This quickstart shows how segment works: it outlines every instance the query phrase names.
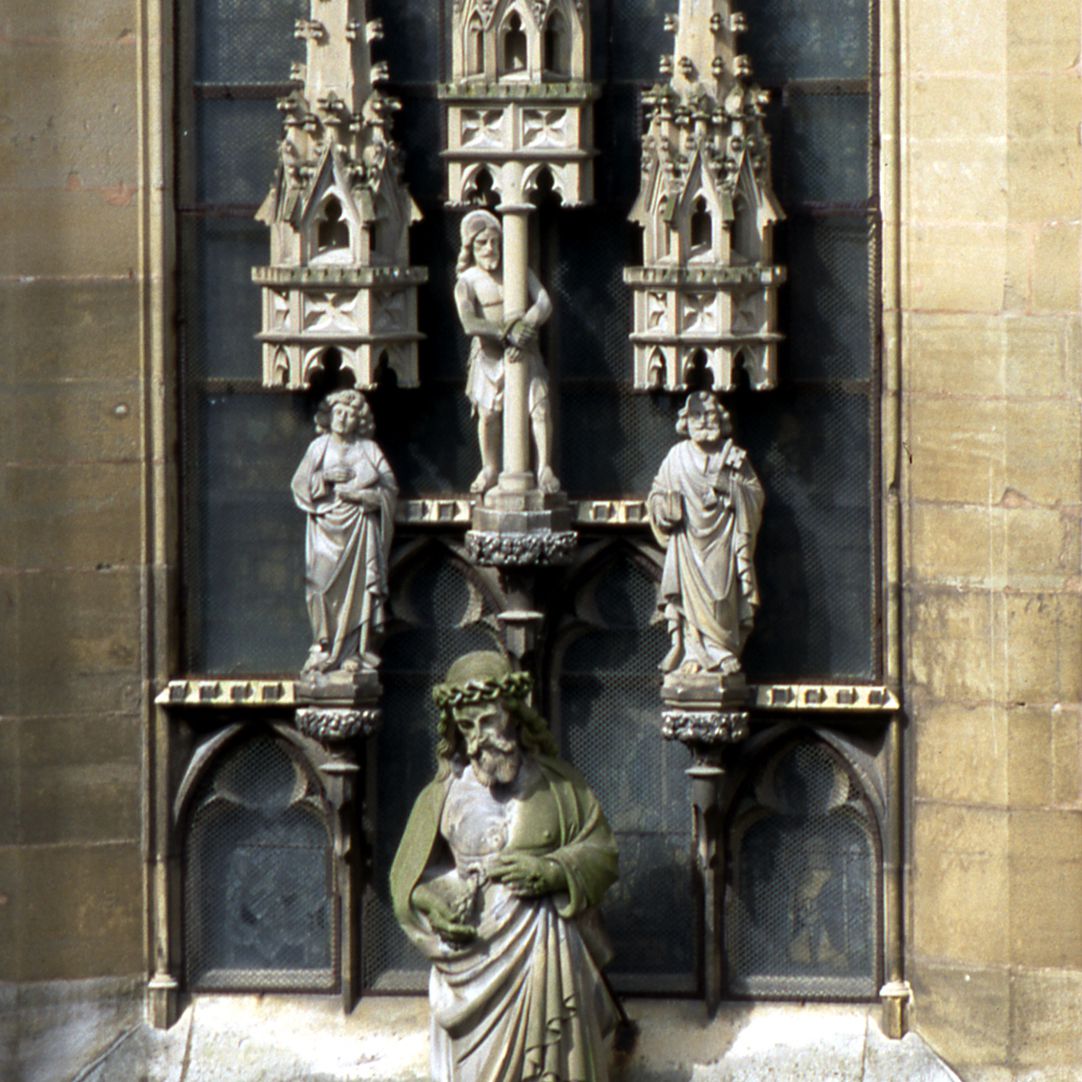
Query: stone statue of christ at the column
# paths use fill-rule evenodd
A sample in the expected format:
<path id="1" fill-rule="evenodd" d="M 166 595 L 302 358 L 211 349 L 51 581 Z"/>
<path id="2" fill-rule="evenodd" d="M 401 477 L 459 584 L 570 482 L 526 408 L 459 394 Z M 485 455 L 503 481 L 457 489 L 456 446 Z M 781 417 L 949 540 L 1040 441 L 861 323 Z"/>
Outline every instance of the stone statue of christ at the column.
<path id="1" fill-rule="evenodd" d="M 539 327 L 551 316 L 552 306 L 547 292 L 531 271 L 528 276 L 529 307 L 523 315 L 511 320 L 505 319 L 502 265 L 502 228 L 498 218 L 486 210 L 476 210 L 466 215 L 461 224 L 461 247 L 457 264 L 456 307 L 464 330 L 471 338 L 466 392 L 477 420 L 482 466 L 470 489 L 480 495 L 497 485 L 500 470 L 506 364 L 527 365 L 528 413 L 534 448 L 537 487 L 550 494 L 560 490 L 560 483 L 551 467 L 551 422 L 547 374 L 537 343 Z"/>

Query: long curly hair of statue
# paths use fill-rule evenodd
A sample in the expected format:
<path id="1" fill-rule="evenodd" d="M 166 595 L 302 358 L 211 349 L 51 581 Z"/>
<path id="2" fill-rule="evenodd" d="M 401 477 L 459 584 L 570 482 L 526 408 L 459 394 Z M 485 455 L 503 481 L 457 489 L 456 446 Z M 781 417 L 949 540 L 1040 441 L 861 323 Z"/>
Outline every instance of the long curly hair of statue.
<path id="1" fill-rule="evenodd" d="M 692 413 L 702 413 L 712 408 L 716 410 L 719 416 L 722 437 L 730 437 L 733 433 L 732 419 L 731 415 L 716 395 L 708 391 L 697 391 L 688 395 L 683 406 L 679 411 L 675 429 L 678 434 L 685 437 L 689 435 L 688 417 Z"/>
<path id="2" fill-rule="evenodd" d="M 375 430 L 375 421 L 370 407 L 363 393 L 353 388 L 336 391 L 326 396 L 318 406 L 314 421 L 317 432 L 322 435 L 330 433 L 331 415 L 334 406 L 341 403 L 351 405 L 358 412 L 358 422 L 356 433 L 357 438 L 371 438 Z"/>
<path id="3" fill-rule="evenodd" d="M 479 235 L 487 230 L 494 230 L 502 236 L 502 226 L 499 219 L 488 210 L 473 210 L 464 217 L 460 225 L 460 249 L 456 265 L 456 276 L 465 272 L 475 263 L 473 247 L 474 242 Z"/>
<path id="4" fill-rule="evenodd" d="M 498 653 L 483 651 L 465 655 L 454 662 L 448 671 L 445 682 L 433 688 L 433 698 L 439 711 L 436 752 L 439 778 L 446 777 L 456 763 L 462 764 L 466 761 L 464 741 L 456 723 L 455 712 L 457 708 L 488 702 L 501 702 L 516 723 L 519 743 L 527 754 L 537 754 L 554 757 L 558 755 L 557 746 L 546 721 L 529 703 L 528 699 L 533 689 L 533 678 L 527 673 L 514 671 L 507 659 Z"/>

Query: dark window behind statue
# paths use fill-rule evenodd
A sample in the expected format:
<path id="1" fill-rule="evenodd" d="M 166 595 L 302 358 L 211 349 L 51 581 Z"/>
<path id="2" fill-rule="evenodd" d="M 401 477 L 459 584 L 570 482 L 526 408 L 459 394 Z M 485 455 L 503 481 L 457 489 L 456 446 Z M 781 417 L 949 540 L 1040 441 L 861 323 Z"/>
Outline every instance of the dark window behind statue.
<path id="1" fill-rule="evenodd" d="M 781 296 L 783 344 L 777 391 L 729 395 L 738 435 L 768 493 L 757 559 L 763 604 L 744 660 L 751 680 L 874 679 L 880 677 L 877 548 L 877 230 L 873 19 L 867 0 L 755 0 L 745 41 L 757 80 L 771 92 L 774 183 L 788 216 L 777 232 L 777 258 L 790 272 Z M 293 19 L 307 15 L 308 0 L 204 0 L 184 9 L 178 32 L 179 343 L 182 419 L 184 655 L 188 673 L 266 675 L 296 673 L 310 641 L 303 594 L 304 522 L 289 493 L 291 475 L 311 436 L 315 398 L 260 387 L 259 298 L 249 268 L 267 262 L 268 231 L 252 218 L 271 180 L 281 121 L 274 100 L 287 91 L 288 66 L 304 52 L 292 34 Z M 557 432 L 556 470 L 571 498 L 642 498 L 674 437 L 675 397 L 631 391 L 630 298 L 621 270 L 639 260 L 638 231 L 625 220 L 639 185 L 640 96 L 672 42 L 661 22 L 676 0 L 594 0 L 591 6 L 598 156 L 595 207 L 557 213 L 542 203 L 531 228 L 556 311 L 543 333 Z M 569 637 L 547 653 L 545 709 L 557 725 L 564 753 L 589 775 L 619 833 L 626 875 L 608 906 L 623 987 L 673 991 L 693 988 L 697 966 L 683 750 L 657 740 L 656 668 L 666 636 L 647 624 L 651 607 L 649 567 L 625 554 L 593 576 L 554 588 L 553 633 Z M 387 386 L 371 395 L 380 444 L 396 472 L 404 498 L 466 492 L 480 464 L 464 389 L 467 349 L 452 302 L 459 212 L 443 208 L 442 111 L 435 88 L 450 66 L 441 32 L 452 0 L 371 0 L 368 15 L 382 17 L 393 92 L 403 100 L 394 131 L 405 150 L 407 184 L 426 217 L 412 232 L 412 263 L 430 268 L 420 295 L 421 387 L 410 391 Z M 397 531 L 390 634 L 384 653 L 385 729 L 378 747 L 374 868 L 380 880 L 415 793 L 429 776 L 433 717 L 428 687 L 457 653 L 493 643 L 493 599 L 453 553 L 460 531 Z M 378 884 L 366 902 L 364 984 L 412 988 L 424 977 L 396 928 Z M 783 818 L 741 835 L 750 901 L 768 922 L 775 919 L 754 892 L 764 866 L 796 838 Z M 837 817 L 828 858 L 871 876 L 858 819 L 851 843 Z M 736 983 L 780 979 L 776 961 L 748 946 Z M 624 528 L 628 549 L 650 543 L 646 528 Z M 587 628 L 580 615 L 594 603 L 603 617 Z M 845 973 L 867 972 L 865 952 Z M 642 776 L 627 774 L 629 755 Z"/>

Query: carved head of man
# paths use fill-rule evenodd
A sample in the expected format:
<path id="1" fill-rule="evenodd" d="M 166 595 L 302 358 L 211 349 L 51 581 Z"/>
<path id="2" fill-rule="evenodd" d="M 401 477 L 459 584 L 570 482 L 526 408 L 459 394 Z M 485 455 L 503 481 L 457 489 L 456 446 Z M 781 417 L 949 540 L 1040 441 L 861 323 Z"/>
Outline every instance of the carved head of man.
<path id="1" fill-rule="evenodd" d="M 678 415 L 677 432 L 688 437 L 698 446 L 711 448 L 732 432 L 731 418 L 728 412 L 711 392 L 696 392 L 689 395 Z"/>
<path id="2" fill-rule="evenodd" d="M 475 210 L 466 215 L 461 224 L 460 230 L 461 248 L 458 267 L 460 273 L 475 263 L 486 271 L 493 272 L 500 267 L 502 252 L 502 229 L 499 219 L 487 210 Z"/>
<path id="3" fill-rule="evenodd" d="M 370 437 L 374 430 L 374 422 L 370 408 L 363 394 L 356 390 L 348 389 L 333 393 L 325 398 L 318 411 L 316 420 L 318 429 L 322 432 L 330 432 L 343 439 Z"/>
<path id="4" fill-rule="evenodd" d="M 525 757 L 534 754 L 556 755 L 555 744 L 545 722 L 528 704 L 533 682 L 529 674 L 513 671 L 508 660 L 496 652 L 477 652 L 460 657 L 450 668 L 445 682 L 434 689 L 433 696 L 440 709 L 439 741 L 437 751 L 442 773 L 470 764 L 477 780 L 489 787 L 511 784 L 517 776 Z"/>

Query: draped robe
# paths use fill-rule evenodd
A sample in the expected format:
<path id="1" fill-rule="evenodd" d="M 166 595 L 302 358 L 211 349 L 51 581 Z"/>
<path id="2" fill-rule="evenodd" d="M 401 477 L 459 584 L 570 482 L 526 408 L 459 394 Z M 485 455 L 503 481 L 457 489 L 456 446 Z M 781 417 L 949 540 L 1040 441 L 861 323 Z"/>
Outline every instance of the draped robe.
<path id="1" fill-rule="evenodd" d="M 431 1028 L 431 1076 L 435 1082 L 606 1082 L 607 1068 L 604 1035 L 613 1027 L 613 1004 L 599 972 L 609 953 L 594 907 L 616 876 L 617 855 L 612 833 L 592 792 L 578 773 L 563 761 L 540 756 L 526 759 L 501 820 L 500 801 L 475 779 L 467 765 L 423 789 L 414 807 L 391 872 L 391 891 L 397 917 L 408 935 L 433 963 L 430 980 Z M 422 881 L 452 890 L 473 890 L 477 939 L 461 948 L 444 944 L 410 902 L 414 887 Z M 522 899 L 484 875 L 485 861 L 506 848 L 532 852 L 558 862 L 568 879 L 566 892 Z"/>
<path id="2" fill-rule="evenodd" d="M 739 657 L 760 601 L 753 560 L 764 500 L 763 490 L 742 449 L 727 438 L 712 452 L 687 439 L 671 448 L 654 481 L 647 504 L 654 535 L 666 551 L 658 604 L 675 644 L 661 667 L 670 672 L 687 663 L 696 663 L 702 671 L 732 672 L 739 668 Z M 672 495 L 678 498 L 680 521 L 672 527 L 659 522 L 659 511 L 667 508 Z"/>
<path id="3" fill-rule="evenodd" d="M 348 656 L 368 654 L 371 634 L 382 626 L 387 598 L 387 566 L 393 531 L 397 487 L 393 473 L 377 444 L 369 439 L 338 440 L 329 433 L 312 441 L 293 478 L 292 491 L 297 506 L 308 514 L 306 542 L 306 601 L 315 644 L 326 644 L 330 668 L 337 668 Z M 341 465 L 354 471 L 351 481 L 333 484 L 325 479 L 324 471 Z M 350 497 L 366 490 L 379 494 L 379 508 L 367 508 Z"/>

